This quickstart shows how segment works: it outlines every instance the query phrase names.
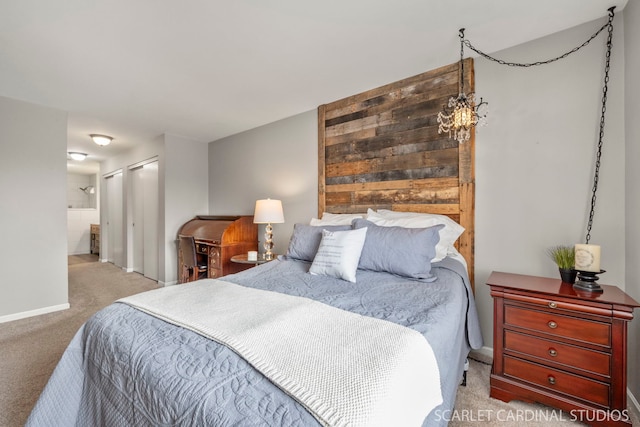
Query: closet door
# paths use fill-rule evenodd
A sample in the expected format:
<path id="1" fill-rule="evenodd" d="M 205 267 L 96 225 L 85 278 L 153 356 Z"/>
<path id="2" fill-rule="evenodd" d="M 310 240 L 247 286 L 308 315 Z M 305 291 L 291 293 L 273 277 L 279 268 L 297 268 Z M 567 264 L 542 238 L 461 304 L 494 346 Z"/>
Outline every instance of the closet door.
<path id="1" fill-rule="evenodd" d="M 107 260 L 120 268 L 124 265 L 123 238 L 123 208 L 122 173 L 118 172 L 105 178 L 107 195 L 106 199 L 107 203 Z"/>
<path id="2" fill-rule="evenodd" d="M 132 267 L 133 271 L 143 274 L 144 270 L 144 192 L 142 170 L 142 166 L 131 170 L 130 176 L 131 182 L 132 229 L 133 244 L 132 249 Z"/>
<path id="3" fill-rule="evenodd" d="M 154 161 L 131 169 L 131 180 L 133 219 L 133 270 L 153 280 L 158 280 L 158 162 Z"/>

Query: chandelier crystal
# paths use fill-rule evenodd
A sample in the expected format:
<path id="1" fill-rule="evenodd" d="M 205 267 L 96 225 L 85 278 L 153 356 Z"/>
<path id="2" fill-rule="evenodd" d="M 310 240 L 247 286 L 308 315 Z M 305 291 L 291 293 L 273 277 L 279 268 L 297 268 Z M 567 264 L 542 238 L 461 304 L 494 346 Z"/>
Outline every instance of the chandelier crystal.
<path id="1" fill-rule="evenodd" d="M 464 90 L 464 64 L 463 60 L 464 48 L 464 28 L 459 30 L 459 35 L 461 43 L 459 73 L 460 77 L 459 82 L 459 93 L 457 97 L 451 97 L 446 107 L 438 113 L 437 121 L 439 125 L 438 129 L 438 133 L 447 133 L 461 144 L 470 139 L 472 128 L 479 125 L 484 125 L 486 114 L 482 114 L 481 109 L 488 104 L 480 98 L 480 102 L 476 104 L 474 93 L 466 94 Z"/>

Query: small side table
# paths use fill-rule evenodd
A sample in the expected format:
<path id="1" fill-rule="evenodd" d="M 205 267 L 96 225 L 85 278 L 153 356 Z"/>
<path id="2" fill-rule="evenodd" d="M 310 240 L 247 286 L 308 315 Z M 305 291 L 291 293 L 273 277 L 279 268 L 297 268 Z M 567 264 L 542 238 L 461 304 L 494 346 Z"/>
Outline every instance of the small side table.
<path id="1" fill-rule="evenodd" d="M 269 262 L 278 257 L 275 253 L 272 260 L 268 260 L 264 259 L 264 257 L 259 255 L 257 260 L 248 260 L 248 258 L 247 254 L 239 254 L 241 255 L 236 255 L 231 257 L 231 261 L 235 263 L 244 264 L 252 264 L 255 266 Z"/>

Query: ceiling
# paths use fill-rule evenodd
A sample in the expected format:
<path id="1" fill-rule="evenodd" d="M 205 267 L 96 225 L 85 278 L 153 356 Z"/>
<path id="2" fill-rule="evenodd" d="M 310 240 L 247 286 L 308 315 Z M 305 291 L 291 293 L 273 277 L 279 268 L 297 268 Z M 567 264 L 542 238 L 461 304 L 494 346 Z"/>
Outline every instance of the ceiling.
<path id="1" fill-rule="evenodd" d="M 485 52 L 494 52 L 605 16 L 609 7 L 616 6 L 619 14 L 628 0 L 546 0 L 524 1 L 502 0 L 315 0 L 69 0 L 53 2 L 49 0 L 7 0 L 0 5 L 0 95 L 68 111 L 68 150 L 89 153 L 89 158 L 97 162 L 165 133 L 185 136 L 204 143 L 316 108 L 323 104 L 459 60 L 458 28 L 466 27 L 466 37 Z M 89 140 L 89 133 L 101 133 L 115 137 L 111 145 L 99 148 Z M 550 55 L 563 53 L 570 45 Z"/>

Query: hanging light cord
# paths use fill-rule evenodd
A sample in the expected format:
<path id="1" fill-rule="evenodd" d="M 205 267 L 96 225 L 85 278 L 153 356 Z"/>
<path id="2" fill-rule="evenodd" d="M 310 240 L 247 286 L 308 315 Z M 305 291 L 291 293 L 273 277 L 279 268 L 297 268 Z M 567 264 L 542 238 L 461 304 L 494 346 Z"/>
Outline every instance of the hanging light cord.
<path id="1" fill-rule="evenodd" d="M 615 6 L 608 9 L 609 13 L 609 20 L 589 38 L 585 42 L 569 51 L 557 57 L 542 61 L 538 61 L 530 63 L 526 63 L 508 62 L 504 60 L 493 57 L 473 46 L 468 39 L 463 40 L 464 45 L 486 59 L 504 65 L 515 67 L 524 67 L 524 68 L 552 63 L 564 58 L 576 52 L 586 46 L 602 32 L 606 28 L 612 28 L 612 23 L 614 16 L 614 12 Z M 464 37 L 464 29 L 460 29 L 461 37 Z"/>
<path id="2" fill-rule="evenodd" d="M 590 240 L 596 204 L 596 196 L 598 184 L 604 134 L 606 106 L 607 98 L 610 64 L 610 60 L 612 47 L 613 25 L 612 21 L 614 14 L 612 7 L 609 12 L 607 47 L 605 66 L 605 70 L 604 83 L 602 97 L 602 105 L 599 129 L 599 136 L 595 167 L 590 211 L 585 239 L 585 242 L 588 244 Z"/>
<path id="3" fill-rule="evenodd" d="M 587 45 L 601 33 L 607 27 L 608 33 L 605 66 L 604 84 L 603 89 L 601 114 L 599 128 L 599 134 L 596 157 L 591 201 L 585 240 L 588 245 L 590 240 L 596 204 L 596 195 L 598 186 L 604 134 L 606 105 L 609 79 L 610 61 L 612 45 L 614 10 L 615 6 L 608 9 L 609 15 L 608 21 L 589 38 L 585 42 L 569 51 L 557 57 L 543 61 L 539 61 L 530 63 L 523 63 L 509 62 L 495 58 L 481 51 L 472 45 L 469 40 L 463 39 L 464 35 L 464 29 L 460 29 L 460 36 L 462 43 L 481 56 L 491 61 L 504 65 L 515 67 L 529 67 L 547 64 L 560 60 L 576 52 Z"/>

